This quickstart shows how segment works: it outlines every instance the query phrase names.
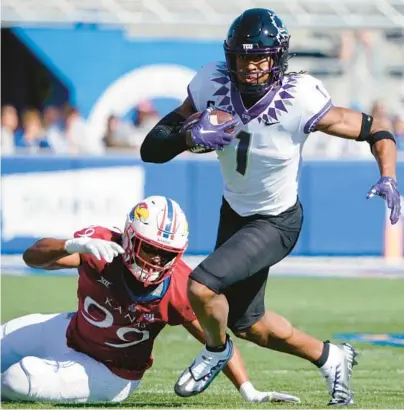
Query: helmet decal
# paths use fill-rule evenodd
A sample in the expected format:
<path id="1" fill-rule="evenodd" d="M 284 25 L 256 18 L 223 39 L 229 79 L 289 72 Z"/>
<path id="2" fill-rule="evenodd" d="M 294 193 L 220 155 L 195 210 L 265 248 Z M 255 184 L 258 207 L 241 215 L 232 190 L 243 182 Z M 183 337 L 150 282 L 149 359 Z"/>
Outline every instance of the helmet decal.
<path id="1" fill-rule="evenodd" d="M 231 82 L 241 93 L 261 95 L 265 94 L 272 86 L 280 85 L 287 68 L 289 44 L 290 34 L 280 18 L 271 10 L 259 8 L 245 10 L 241 15 L 236 18 L 230 27 L 226 40 L 224 42 L 224 48 L 227 66 Z M 238 57 L 248 60 L 248 56 L 262 56 L 263 60 L 267 59 L 268 65 L 268 69 L 249 72 L 238 69 L 237 60 Z M 255 77 L 253 81 L 250 80 Z"/>
<path id="2" fill-rule="evenodd" d="M 131 212 L 131 218 L 132 220 L 136 219 L 142 222 L 147 224 L 147 221 L 149 217 L 148 205 L 144 202 L 140 202 Z"/>
<path id="3" fill-rule="evenodd" d="M 129 212 L 125 226 L 122 245 L 125 251 L 123 257 L 125 265 L 136 278 L 147 285 L 159 283 L 172 273 L 173 269 L 180 260 L 188 244 L 188 223 L 184 213 L 178 204 L 174 200 L 161 196 L 151 196 L 139 203 Z"/>

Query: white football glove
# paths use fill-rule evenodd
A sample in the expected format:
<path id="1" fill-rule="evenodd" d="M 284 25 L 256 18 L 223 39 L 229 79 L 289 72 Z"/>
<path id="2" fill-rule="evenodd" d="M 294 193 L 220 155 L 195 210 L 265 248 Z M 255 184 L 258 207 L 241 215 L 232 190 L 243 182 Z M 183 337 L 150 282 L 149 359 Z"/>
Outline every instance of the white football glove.
<path id="1" fill-rule="evenodd" d="M 98 260 L 104 259 L 108 263 L 112 262 L 113 259 L 120 254 L 124 254 L 124 249 L 118 244 L 114 242 L 105 240 L 87 237 L 81 237 L 79 238 L 75 238 L 65 241 L 65 249 L 67 253 L 71 254 L 75 253 L 86 254 L 91 254 Z"/>
<path id="2" fill-rule="evenodd" d="M 258 403 L 271 402 L 286 402 L 298 404 L 302 404 L 300 398 L 285 393 L 271 392 L 262 392 L 255 389 L 253 385 L 249 382 L 245 382 L 240 388 L 240 393 L 245 401 L 250 402 Z"/>
<path id="3" fill-rule="evenodd" d="M 255 395 L 251 397 L 251 399 L 245 401 L 252 402 L 260 403 L 267 402 L 286 402 L 298 404 L 302 404 L 300 398 L 285 393 L 271 392 L 263 392 L 257 391 Z"/>

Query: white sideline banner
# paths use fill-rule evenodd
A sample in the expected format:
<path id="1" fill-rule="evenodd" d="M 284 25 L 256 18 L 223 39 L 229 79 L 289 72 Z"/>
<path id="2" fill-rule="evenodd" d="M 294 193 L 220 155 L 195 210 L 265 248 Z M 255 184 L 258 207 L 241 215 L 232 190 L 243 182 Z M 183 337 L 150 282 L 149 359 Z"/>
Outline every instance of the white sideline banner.
<path id="1" fill-rule="evenodd" d="M 116 166 L 103 168 L 88 168 L 64 171 L 35 172 L 6 175 L 2 176 L 2 220 L 3 240 L 7 241 L 20 237 L 47 237 L 70 238 L 76 230 L 92 225 L 123 228 L 126 215 L 136 203 L 143 199 L 145 179 L 144 170 L 141 166 Z"/>

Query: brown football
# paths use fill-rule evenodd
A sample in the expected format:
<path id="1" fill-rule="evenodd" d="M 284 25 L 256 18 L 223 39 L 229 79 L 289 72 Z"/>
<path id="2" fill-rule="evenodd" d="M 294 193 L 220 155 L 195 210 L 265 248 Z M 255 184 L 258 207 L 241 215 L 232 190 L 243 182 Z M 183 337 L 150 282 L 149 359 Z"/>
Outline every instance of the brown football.
<path id="1" fill-rule="evenodd" d="M 211 113 L 209 117 L 210 122 L 214 125 L 221 124 L 235 118 L 229 113 L 225 111 L 214 109 Z M 204 111 L 200 111 L 195 113 L 188 117 L 184 124 L 184 128 L 192 126 L 200 117 Z M 192 147 L 188 149 L 191 153 L 200 154 L 211 152 L 215 150 L 209 149 L 197 146 L 198 147 Z M 231 132 L 235 129 L 232 127 L 228 129 L 227 128 L 226 132 Z"/>
<path id="2" fill-rule="evenodd" d="M 214 109 L 210 115 L 209 117 L 210 121 L 213 125 L 216 125 L 221 124 L 234 119 L 233 115 L 225 111 Z M 202 115 L 203 111 L 199 111 L 189 116 L 185 122 L 184 126 L 187 127 L 191 125 L 198 120 L 201 115 Z M 230 128 L 225 132 L 232 132 L 234 129 L 234 127 Z"/>

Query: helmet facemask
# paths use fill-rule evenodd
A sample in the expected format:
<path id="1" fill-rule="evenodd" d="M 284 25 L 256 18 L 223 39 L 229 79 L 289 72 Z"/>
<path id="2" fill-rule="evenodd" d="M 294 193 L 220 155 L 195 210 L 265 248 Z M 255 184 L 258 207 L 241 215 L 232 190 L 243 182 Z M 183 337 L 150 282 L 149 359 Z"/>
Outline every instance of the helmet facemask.
<path id="1" fill-rule="evenodd" d="M 283 76 L 287 69 L 288 46 L 259 49 L 247 50 L 233 49 L 227 48 L 226 41 L 224 46 L 227 65 L 232 83 L 239 92 L 245 94 L 264 94 L 274 85 L 278 84 L 282 80 Z M 237 67 L 237 56 L 247 60 L 250 58 L 254 59 L 259 56 L 268 59 L 269 69 L 267 70 L 258 70 L 250 73 L 248 70 L 240 71 Z M 241 77 L 248 77 L 256 75 L 256 81 L 252 82 L 243 81 Z M 260 82 L 260 80 L 264 75 L 269 75 L 266 81 Z"/>
<path id="2" fill-rule="evenodd" d="M 125 265 L 135 278 L 146 286 L 158 284 L 168 277 L 182 257 L 184 250 L 178 250 L 162 244 L 151 241 L 141 236 L 135 232 L 133 226 L 129 225 L 125 230 L 124 235 L 123 246 L 125 251 L 123 258 Z"/>
<path id="3" fill-rule="evenodd" d="M 226 60 L 231 82 L 239 92 L 249 94 L 265 94 L 271 87 L 279 85 L 287 68 L 290 34 L 280 18 L 271 10 L 262 8 L 252 8 L 245 11 L 233 21 L 229 29 L 226 40 L 224 42 L 224 49 Z M 264 73 L 257 74 L 257 81 L 253 82 L 244 82 L 237 69 L 237 56 L 244 58 L 257 56 L 258 55 L 269 58 L 270 60 L 270 68 Z M 266 81 L 259 81 L 265 73 L 269 76 Z"/>

